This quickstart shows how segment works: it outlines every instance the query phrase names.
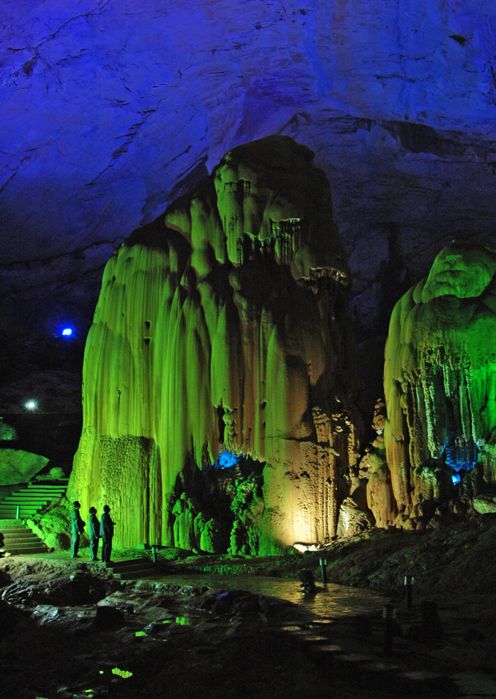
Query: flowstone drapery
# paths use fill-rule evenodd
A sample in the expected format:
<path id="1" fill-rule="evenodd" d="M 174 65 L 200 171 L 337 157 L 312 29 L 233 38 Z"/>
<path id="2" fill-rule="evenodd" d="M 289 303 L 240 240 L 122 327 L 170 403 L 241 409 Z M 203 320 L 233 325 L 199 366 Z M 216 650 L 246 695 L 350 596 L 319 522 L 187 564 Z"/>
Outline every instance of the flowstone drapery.
<path id="1" fill-rule="evenodd" d="M 384 435 L 389 473 L 383 495 L 377 491 L 379 481 L 369 480 L 370 503 L 377 521 L 388 522 L 393 510 L 387 502 L 392 490 L 400 524 L 409 521 L 426 521 L 437 511 L 438 516 L 450 500 L 455 502 L 460 494 L 468 502 L 477 494 L 491 492 L 496 485 L 496 247 L 471 241 L 454 241 L 438 254 L 427 278 L 408 291 L 396 304 L 391 319 L 385 357 L 385 385 L 387 412 Z"/>
<path id="2" fill-rule="evenodd" d="M 332 214 L 331 197 L 325 175 L 312 165 L 313 153 L 286 137 L 271 137 L 230 151 L 195 193 L 174 203 L 161 220 L 135 232 L 108 262 L 85 353 L 83 387 L 83 429 L 69 490 L 86 506 L 109 502 L 117 522 L 116 539 L 119 545 L 157 543 L 231 552 L 272 553 L 296 542 L 323 542 L 336 533 L 339 505 L 347 493 L 348 474 L 358 459 L 356 426 L 348 400 L 353 383 L 351 335 L 344 310 L 349 273 Z"/>

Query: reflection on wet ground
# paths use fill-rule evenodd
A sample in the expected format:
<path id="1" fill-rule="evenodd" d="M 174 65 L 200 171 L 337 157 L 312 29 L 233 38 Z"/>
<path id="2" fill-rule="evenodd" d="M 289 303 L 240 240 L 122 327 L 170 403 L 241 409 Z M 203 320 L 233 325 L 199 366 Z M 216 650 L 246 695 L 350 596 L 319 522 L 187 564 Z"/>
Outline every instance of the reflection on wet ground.
<path id="1" fill-rule="evenodd" d="M 153 579 L 165 583 L 179 585 L 188 585 L 194 587 L 207 587 L 213 590 L 242 590 L 255 594 L 273 597 L 300 606 L 307 615 L 326 619 L 333 618 L 337 619 L 349 616 L 354 616 L 378 611 L 382 609 L 384 602 L 384 597 L 376 592 L 334 584 L 317 585 L 317 592 L 312 595 L 304 595 L 299 581 L 294 579 L 283 579 L 274 577 L 248 576 L 210 575 L 196 574 L 188 576 L 160 576 Z"/>

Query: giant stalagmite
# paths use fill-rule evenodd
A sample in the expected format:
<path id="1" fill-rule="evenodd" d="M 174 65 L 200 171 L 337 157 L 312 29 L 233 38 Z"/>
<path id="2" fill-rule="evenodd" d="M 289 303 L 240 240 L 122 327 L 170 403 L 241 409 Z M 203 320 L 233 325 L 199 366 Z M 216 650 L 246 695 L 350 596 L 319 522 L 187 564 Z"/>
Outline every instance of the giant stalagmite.
<path id="1" fill-rule="evenodd" d="M 409 521 L 428 521 L 433 514 L 439 515 L 449 502 L 469 501 L 479 494 L 495 492 L 496 482 L 496 248 L 487 244 L 460 240 L 453 242 L 438 254 L 427 278 L 408 291 L 396 304 L 391 319 L 386 349 L 385 380 L 387 415 L 384 434 L 391 487 L 400 524 Z M 376 497 L 375 519 L 391 519 L 391 505 L 387 497 Z M 369 481 L 369 490 L 375 488 L 373 481 Z"/>
<path id="2" fill-rule="evenodd" d="M 191 195 L 176 201 L 158 221 L 135 232 L 106 265 L 101 293 L 86 346 L 83 382 L 83 429 L 69 491 L 86 506 L 109 502 L 117 522 L 116 539 L 119 545 L 158 543 L 211 550 L 230 546 L 233 552 L 271 553 L 295 542 L 322 542 L 335 534 L 340 503 L 346 495 L 349 472 L 356 466 L 357 430 L 348 399 L 353 383 L 351 368 L 352 342 L 344 307 L 350 275 L 332 215 L 331 197 L 325 175 L 313 166 L 313 152 L 285 137 L 272 137 L 237 148 L 226 155 L 210 176 Z M 232 470 L 215 468 L 236 463 Z"/>

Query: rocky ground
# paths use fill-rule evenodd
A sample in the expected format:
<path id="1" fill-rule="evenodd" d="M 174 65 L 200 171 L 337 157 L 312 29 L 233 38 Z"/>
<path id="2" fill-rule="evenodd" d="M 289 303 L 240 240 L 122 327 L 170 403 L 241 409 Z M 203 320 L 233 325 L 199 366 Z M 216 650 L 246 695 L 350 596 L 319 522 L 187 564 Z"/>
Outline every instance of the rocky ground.
<path id="1" fill-rule="evenodd" d="M 379 605 L 371 603 L 368 613 L 351 612 L 338 620 L 314 614 L 301 593 L 301 602 L 296 604 L 247 592 L 222 590 L 214 573 L 231 574 L 269 575 L 296 579 L 306 570 L 313 570 L 317 579 L 319 552 L 276 559 L 237 559 L 191 556 L 171 559 L 172 551 L 162 551 L 157 579 L 120 582 L 104 567 L 62 557 L 11 557 L 0 560 L 1 606 L 0 646 L 2 695 L 30 699 L 37 697 L 267 697 L 394 697 L 401 695 L 430 697 L 495 696 L 492 640 L 496 631 L 494 546 L 496 542 L 496 523 L 491 515 L 466 523 L 425 533 L 371 532 L 349 541 L 334 542 L 326 551 L 330 581 L 372 588 L 392 598 L 397 610 L 391 656 L 384 655 L 383 623 Z M 414 607 L 405 609 L 402 585 L 405 573 L 415 575 Z M 198 579 L 198 585 L 183 583 L 185 575 Z M 316 598 L 327 595 L 319 583 Z M 426 600 L 437 604 L 437 610 L 423 605 Z"/>
<path id="2" fill-rule="evenodd" d="M 351 538 L 337 540 L 321 551 L 309 551 L 303 554 L 276 558 L 235 558 L 224 556 L 189 557 L 183 552 L 162 551 L 164 561 L 174 553 L 174 559 L 167 562 L 174 569 L 213 573 L 268 575 L 296 577 L 301 569 L 312 568 L 318 572 L 319 559 L 325 555 L 329 579 L 336 583 L 374 589 L 391 596 L 402 592 L 404 574 L 415 575 L 415 586 L 418 592 L 425 596 L 462 593 L 496 594 L 496 559 L 493 555 L 496 545 L 496 515 L 488 514 L 420 533 L 393 529 L 387 530 L 373 529 Z"/>

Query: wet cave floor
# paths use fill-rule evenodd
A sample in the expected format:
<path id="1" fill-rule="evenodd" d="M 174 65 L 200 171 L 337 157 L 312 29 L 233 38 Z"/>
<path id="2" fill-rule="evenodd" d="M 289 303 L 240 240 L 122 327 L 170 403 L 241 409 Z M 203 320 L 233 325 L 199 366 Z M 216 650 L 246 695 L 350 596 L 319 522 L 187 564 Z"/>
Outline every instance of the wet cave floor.
<path id="1" fill-rule="evenodd" d="M 482 591 L 479 578 L 491 574 L 492 559 L 482 560 L 469 579 L 457 556 L 471 564 L 466 538 L 476 536 L 492 547 L 496 526 L 487 519 L 483 528 L 454 530 L 437 535 L 438 542 L 452 541 L 448 553 L 466 584 L 449 590 L 433 583 L 443 577 L 432 565 L 432 577 L 419 580 L 411 609 L 407 609 L 400 584 L 394 590 L 386 581 L 395 559 L 404 568 L 410 546 L 419 574 L 424 566 L 418 548 L 428 544 L 429 556 L 437 541 L 373 535 L 348 543 L 331 572 L 337 579 L 355 576 L 362 588 L 329 583 L 325 588 L 320 580 L 317 553 L 294 558 L 262 560 L 183 556 L 182 561 L 169 552 L 158 561 L 157 573 L 145 579 L 121 580 L 103 565 L 71 560 L 66 553 L 0 559 L 1 603 L 0 648 L 1 696 L 23 699 L 62 697 L 334 697 L 338 698 L 449 697 L 496 696 L 493 638 L 496 633 L 494 582 L 486 578 L 487 589 Z M 391 653 L 384 652 L 384 598 L 393 599 L 395 610 Z M 317 593 L 304 596 L 298 578 L 303 568 L 313 570 L 317 584 Z M 375 590 L 363 589 L 372 574 L 371 560 L 375 560 Z M 425 617 L 422 601 L 433 600 L 438 608 Z M 137 552 L 114 556 L 124 562 Z M 365 542 L 367 554 L 357 555 Z"/>

